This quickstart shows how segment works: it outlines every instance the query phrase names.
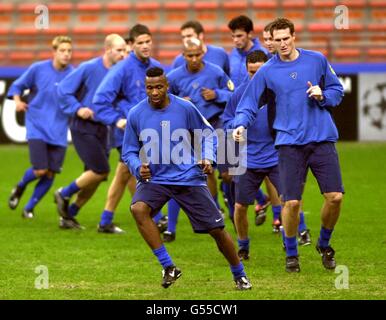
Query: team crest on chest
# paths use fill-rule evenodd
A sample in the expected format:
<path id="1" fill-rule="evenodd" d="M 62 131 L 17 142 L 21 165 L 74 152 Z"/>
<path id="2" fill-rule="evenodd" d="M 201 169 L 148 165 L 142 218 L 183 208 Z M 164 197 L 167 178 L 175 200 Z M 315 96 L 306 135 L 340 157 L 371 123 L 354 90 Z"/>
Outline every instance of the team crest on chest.
<path id="1" fill-rule="evenodd" d="M 292 72 L 290 75 L 290 76 L 292 79 L 296 79 L 297 77 L 297 72 Z"/>
<path id="2" fill-rule="evenodd" d="M 198 88 L 200 84 L 197 82 L 193 82 L 192 85 L 193 88 L 196 89 Z"/>

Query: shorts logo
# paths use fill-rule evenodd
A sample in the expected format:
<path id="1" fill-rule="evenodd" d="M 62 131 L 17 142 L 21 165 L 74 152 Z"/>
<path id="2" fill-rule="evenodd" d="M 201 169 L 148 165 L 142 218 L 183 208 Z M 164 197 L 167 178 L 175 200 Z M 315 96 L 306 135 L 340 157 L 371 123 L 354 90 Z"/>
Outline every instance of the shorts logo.
<path id="1" fill-rule="evenodd" d="M 217 222 L 218 222 L 222 220 L 222 218 L 218 219 L 214 220 Z"/>
<path id="2" fill-rule="evenodd" d="M 290 75 L 290 76 L 292 79 L 296 79 L 297 77 L 297 72 L 292 72 Z"/>

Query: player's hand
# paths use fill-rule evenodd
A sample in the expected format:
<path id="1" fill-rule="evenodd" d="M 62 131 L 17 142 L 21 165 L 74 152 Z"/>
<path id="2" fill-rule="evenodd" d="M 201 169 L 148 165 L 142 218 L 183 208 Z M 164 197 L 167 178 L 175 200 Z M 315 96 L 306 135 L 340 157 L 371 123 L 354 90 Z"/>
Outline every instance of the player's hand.
<path id="1" fill-rule="evenodd" d="M 126 126 L 127 120 L 125 119 L 119 119 L 116 123 L 116 127 L 122 130 L 124 130 Z"/>
<path id="2" fill-rule="evenodd" d="M 308 89 L 306 92 L 309 96 L 309 98 L 313 98 L 318 101 L 322 101 L 323 99 L 323 94 L 321 88 L 317 85 L 313 86 L 311 82 L 309 81 L 308 80 L 307 84 L 309 88 Z"/>
<path id="3" fill-rule="evenodd" d="M 202 88 L 201 93 L 202 97 L 207 101 L 213 100 L 216 99 L 217 96 L 215 91 L 207 88 Z"/>
<path id="4" fill-rule="evenodd" d="M 211 174 L 213 173 L 213 169 L 210 161 L 206 159 L 205 159 L 198 161 L 198 163 L 202 169 L 204 174 Z"/>
<path id="5" fill-rule="evenodd" d="M 17 112 L 23 112 L 27 111 L 28 107 L 28 105 L 24 102 L 20 100 L 21 101 L 15 101 L 16 109 Z"/>
<path id="6" fill-rule="evenodd" d="M 142 179 L 147 182 L 151 179 L 151 172 L 148 163 L 143 163 L 140 168 L 139 173 Z"/>
<path id="7" fill-rule="evenodd" d="M 80 107 L 77 112 L 77 116 L 85 120 L 93 118 L 94 114 L 93 110 L 87 107 Z"/>
<path id="8" fill-rule="evenodd" d="M 232 135 L 233 139 L 237 142 L 241 142 L 245 141 L 244 134 L 245 128 L 242 126 L 240 126 L 233 130 Z"/>

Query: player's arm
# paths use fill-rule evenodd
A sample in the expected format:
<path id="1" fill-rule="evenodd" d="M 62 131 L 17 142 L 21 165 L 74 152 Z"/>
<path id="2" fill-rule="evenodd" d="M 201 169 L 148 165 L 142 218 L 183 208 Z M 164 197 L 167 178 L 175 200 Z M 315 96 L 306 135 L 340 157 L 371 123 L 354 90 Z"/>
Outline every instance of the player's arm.
<path id="1" fill-rule="evenodd" d="M 241 126 L 245 128 L 249 128 L 255 120 L 257 114 L 257 110 L 265 104 L 262 101 L 263 95 L 266 88 L 266 83 L 265 76 L 263 71 L 264 65 L 253 77 L 250 81 L 245 90 L 237 106 L 236 110 L 236 114 L 235 118 L 233 122 L 235 129 Z"/>
<path id="2" fill-rule="evenodd" d="M 110 70 L 106 75 L 97 89 L 93 98 L 93 105 L 95 109 L 95 119 L 107 125 L 116 125 L 120 119 L 126 119 L 122 112 L 119 108 L 114 108 L 114 104 L 117 98 L 122 86 L 124 77 L 124 70 L 121 65 L 117 65 Z"/>
<path id="3" fill-rule="evenodd" d="M 337 76 L 325 57 L 323 57 L 324 61 L 324 74 L 323 78 L 324 82 L 321 85 L 323 99 L 318 102 L 320 106 L 325 107 L 334 107 L 339 105 L 344 95 L 344 89 Z"/>
<path id="4" fill-rule="evenodd" d="M 219 87 L 215 89 L 216 96 L 215 101 L 218 103 L 224 103 L 228 102 L 234 91 L 234 85 L 230 78 L 223 72 L 222 71 L 219 81 Z"/>
<path id="5" fill-rule="evenodd" d="M 238 90 L 236 90 L 231 96 L 226 105 L 223 113 L 221 117 L 223 121 L 223 125 L 224 129 L 233 129 L 234 127 L 233 121 L 235 117 L 237 104 L 240 100 L 242 93 L 242 91 Z"/>
<path id="6" fill-rule="evenodd" d="M 59 105 L 63 112 L 68 115 L 72 116 L 76 114 L 83 119 L 88 119 L 93 117 L 93 113 L 92 109 L 87 106 L 82 106 L 81 102 L 76 98 L 76 94 L 81 86 L 85 79 L 86 69 L 84 66 L 80 66 L 65 77 L 59 84 L 57 90 L 59 101 Z"/>
<path id="7" fill-rule="evenodd" d="M 15 103 L 17 112 L 25 112 L 28 108 L 28 104 L 23 101 L 21 97 L 25 89 L 31 89 L 34 85 L 35 79 L 36 65 L 31 65 L 19 78 L 14 81 L 8 91 L 7 96 L 9 99 L 13 99 Z"/>
<path id="8" fill-rule="evenodd" d="M 140 169 L 142 164 L 139 156 L 140 148 L 141 148 L 136 128 L 137 126 L 136 121 L 139 120 L 132 116 L 133 112 L 129 112 L 126 125 L 122 147 L 122 158 L 124 162 L 127 166 L 132 174 L 139 180 L 141 179 L 140 173 Z"/>

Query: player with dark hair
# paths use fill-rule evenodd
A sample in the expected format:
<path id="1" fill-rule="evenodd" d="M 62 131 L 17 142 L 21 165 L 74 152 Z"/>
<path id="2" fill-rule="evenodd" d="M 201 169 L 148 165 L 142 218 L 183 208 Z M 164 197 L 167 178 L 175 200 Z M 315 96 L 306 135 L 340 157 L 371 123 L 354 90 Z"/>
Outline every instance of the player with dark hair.
<path id="1" fill-rule="evenodd" d="M 203 58 L 206 61 L 210 62 L 219 66 L 228 76 L 230 71 L 229 68 L 229 58 L 227 52 L 223 48 L 212 45 L 205 44 L 204 39 L 204 29 L 201 23 L 197 21 L 187 21 L 181 26 L 180 30 L 183 43 L 192 38 L 200 39 L 202 46 L 204 55 Z M 182 53 L 175 58 L 172 67 L 174 69 L 185 64 L 185 60 Z"/>
<path id="2" fill-rule="evenodd" d="M 53 59 L 37 62 L 31 65 L 18 79 L 14 81 L 9 90 L 7 96 L 15 101 L 16 112 L 25 112 L 25 119 L 30 159 L 32 167 L 27 170 L 21 180 L 12 191 L 8 203 L 10 208 L 14 209 L 18 206 L 20 199 L 28 184 L 37 179 L 39 180 L 30 199 L 22 212 L 22 217 L 29 219 L 34 218 L 34 208 L 51 187 L 53 183 L 55 174 L 60 172 L 64 160 L 67 143 L 68 117 L 60 110 L 57 94 L 57 84 L 74 69 L 70 64 L 72 53 L 72 39 L 67 36 L 57 36 L 52 40 Z M 23 101 L 23 94 L 24 90 L 29 90 L 28 101 Z"/>
<path id="3" fill-rule="evenodd" d="M 116 34 L 110 34 L 105 38 L 104 45 L 105 52 L 103 56 L 89 60 L 83 63 L 63 80 L 58 87 L 58 94 L 63 112 L 71 116 L 70 126 L 73 142 L 76 150 L 84 165 L 85 171 L 75 180 L 65 187 L 55 191 L 55 199 L 61 219 L 60 226 L 64 228 L 81 228 L 75 217 L 81 208 L 92 197 L 100 183 L 106 179 L 110 170 L 108 158 L 108 130 L 105 125 L 94 120 L 94 108 L 92 102 L 95 91 L 110 68 L 124 58 L 126 44 L 123 38 Z M 122 229 L 102 218 L 98 228 L 98 232 L 113 233 L 123 233 Z M 70 197 L 76 193 L 76 200 L 69 206 Z"/>
<path id="4" fill-rule="evenodd" d="M 341 102 L 343 95 L 343 88 L 338 78 L 325 57 L 318 52 L 296 48 L 295 43 L 295 32 L 293 23 L 287 19 L 279 18 L 272 23 L 270 30 L 277 54 L 261 67 L 250 82 L 237 108 L 233 134 L 235 141 L 243 140 L 243 133 L 245 129 L 250 127 L 255 120 L 258 109 L 266 99 L 260 99 L 269 95 L 274 98 L 276 105 L 276 114 L 273 125 L 276 132 L 275 144 L 279 153 L 279 166 L 281 185 L 281 192 L 284 203 L 282 218 L 285 235 L 286 257 L 286 272 L 300 272 L 296 235 L 299 222 L 299 212 L 303 190 L 304 178 L 309 167 L 318 183 L 324 198 L 324 202 L 321 212 L 321 226 L 320 235 L 316 248 L 321 255 L 324 267 L 328 269 L 334 269 L 336 265 L 334 256 L 335 252 L 329 244 L 332 232 L 339 216 L 344 191 L 338 157 L 335 146 L 338 136 L 338 132 L 328 107 L 336 107 Z"/>
<path id="5" fill-rule="evenodd" d="M 168 93 L 168 82 L 162 68 L 150 68 L 146 74 L 146 90 L 148 98 L 143 100 L 129 112 L 124 137 L 122 157 L 132 173 L 138 178 L 137 190 L 132 200 L 131 210 L 140 233 L 151 249 L 163 268 L 163 275 L 162 286 L 166 288 L 173 284 L 182 274 L 180 269 L 176 267 L 162 242 L 158 228 L 150 217 L 157 213 L 168 200 L 172 198 L 179 203 L 188 216 L 194 231 L 198 233 L 209 233 L 215 240 L 219 250 L 228 261 L 236 284 L 236 288 L 240 290 L 246 290 L 252 287 L 246 276 L 243 266 L 238 257 L 230 236 L 224 229 L 224 221 L 211 196 L 206 183 L 206 174 L 212 172 L 212 163 L 216 161 L 216 135 L 213 129 L 191 102 Z M 143 152 L 150 131 L 158 137 L 159 141 L 149 160 L 149 152 Z M 201 152 L 193 147 L 191 132 L 199 130 L 203 133 L 200 140 Z M 182 150 L 187 150 L 187 157 L 181 162 L 179 152 L 173 152 L 174 148 L 180 148 L 182 143 Z M 178 133 L 179 139 L 170 139 L 170 134 Z"/>
<path id="6" fill-rule="evenodd" d="M 203 51 L 201 41 L 196 38 L 188 39 L 184 44 L 184 52 L 185 64 L 173 70 L 167 75 L 170 86 L 170 92 L 176 95 L 192 102 L 215 129 L 222 129 L 222 124 L 220 120 L 220 116 L 226 103 L 232 94 L 233 88 L 233 84 L 225 72 L 216 65 L 203 60 Z M 165 241 L 173 241 L 175 237 L 177 218 L 179 207 L 178 210 L 169 211 L 168 231 L 164 234 Z M 220 209 L 217 198 L 218 196 L 216 178 L 214 172 L 208 175 L 208 185 L 212 195 L 215 200 L 218 207 Z"/>
<path id="7" fill-rule="evenodd" d="M 232 38 L 234 46 L 229 56 L 230 62 L 230 77 L 236 87 L 240 85 L 247 77 L 248 79 L 248 74 L 245 65 L 246 61 L 246 57 L 248 53 L 256 50 L 260 50 L 267 54 L 270 54 L 261 45 L 258 38 L 252 38 L 252 33 L 254 28 L 253 23 L 251 19 L 244 15 L 241 15 L 234 18 L 228 23 L 228 27 L 231 31 Z"/>
<path id="8" fill-rule="evenodd" d="M 124 130 L 127 115 L 130 109 L 140 101 L 146 97 L 145 82 L 145 74 L 147 69 L 156 66 L 160 66 L 159 62 L 151 57 L 152 43 L 152 36 L 148 27 L 141 24 L 137 24 L 131 28 L 129 34 L 132 50 L 126 58 L 109 71 L 97 89 L 92 102 L 95 108 L 95 119 L 105 124 L 114 126 L 114 141 L 113 146 L 121 153 Z M 128 169 L 121 159 L 120 159 L 112 182 L 109 189 L 104 210 L 102 214 L 102 219 L 107 224 L 112 222 L 114 213 L 117 207 L 127 185 L 132 195 L 134 194 L 136 181 L 134 176 L 130 174 Z M 160 212 L 155 219 L 159 225 L 160 229 L 165 230 L 167 226 L 167 217 L 163 217 Z"/>

